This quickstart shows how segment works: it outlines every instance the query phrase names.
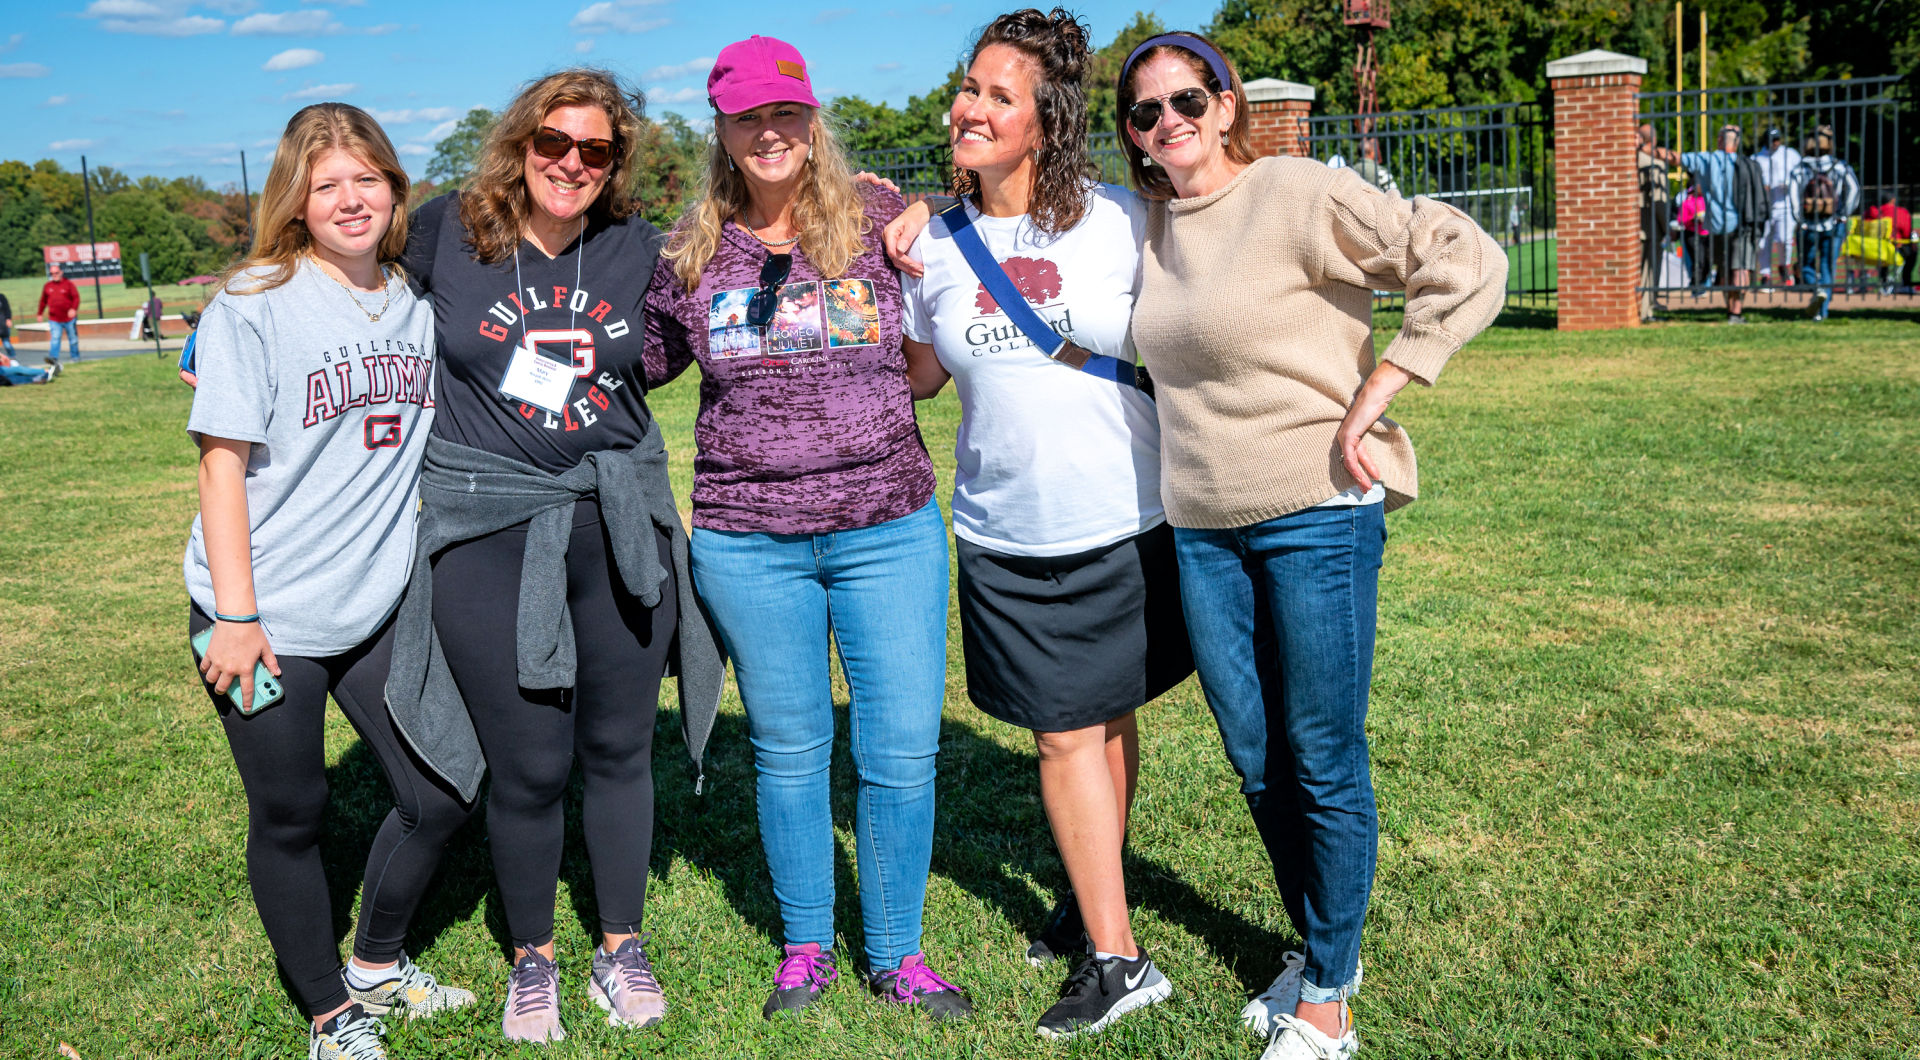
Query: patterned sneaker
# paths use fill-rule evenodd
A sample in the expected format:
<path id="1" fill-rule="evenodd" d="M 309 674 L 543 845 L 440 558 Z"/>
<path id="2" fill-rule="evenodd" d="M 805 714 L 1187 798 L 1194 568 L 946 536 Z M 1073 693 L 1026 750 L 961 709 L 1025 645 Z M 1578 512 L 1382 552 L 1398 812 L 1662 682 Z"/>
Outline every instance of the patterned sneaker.
<path id="1" fill-rule="evenodd" d="M 1066 980 L 1059 999 L 1038 1021 L 1037 1032 L 1042 1038 L 1063 1039 L 1077 1035 L 1097 1033 L 1125 1014 L 1167 999 L 1173 991 L 1170 984 L 1142 948 L 1136 958 L 1111 957 L 1106 959 L 1090 958 L 1082 962 Z"/>
<path id="2" fill-rule="evenodd" d="M 1350 1011 L 1343 1003 L 1340 1012 L 1345 1031 L 1339 1039 L 1331 1038 L 1296 1016 L 1288 1014 L 1279 1017 L 1276 1033 L 1262 1055 L 1261 1060 L 1351 1060 L 1359 1048 Z"/>
<path id="3" fill-rule="evenodd" d="M 1242 1011 L 1241 1018 L 1244 1025 L 1264 1041 L 1270 1039 L 1279 1030 L 1278 1018 L 1282 1015 L 1292 1015 L 1299 1001 L 1304 968 L 1304 956 L 1296 951 L 1287 951 L 1282 955 L 1283 969 L 1266 990 L 1249 1001 Z M 1357 963 L 1353 985 L 1357 988 L 1364 979 L 1364 963 Z"/>
<path id="4" fill-rule="evenodd" d="M 355 986 L 350 977 L 347 982 L 348 993 L 369 1012 L 378 1015 L 386 1015 L 395 1008 L 404 1008 L 408 1019 L 415 1019 L 461 1008 L 475 1001 L 475 996 L 469 991 L 439 984 L 435 977 L 420 968 L 402 953 L 396 966 L 389 970 L 390 977 L 370 988 L 362 989 Z"/>
<path id="5" fill-rule="evenodd" d="M 381 1038 L 385 1029 L 381 1021 L 356 1002 L 315 1030 L 310 1030 L 309 1060 L 387 1060 Z"/>
<path id="6" fill-rule="evenodd" d="M 591 999 L 608 1013 L 608 1025 L 640 1028 L 658 1024 L 665 1016 L 667 1004 L 644 950 L 644 937 L 635 937 L 623 942 L 611 955 L 596 947 L 588 992 Z"/>
<path id="7" fill-rule="evenodd" d="M 1042 967 L 1056 959 L 1064 957 L 1075 957 L 1093 952 L 1074 893 L 1069 890 L 1050 913 L 1039 935 L 1032 940 L 1026 954 L 1027 963 L 1035 967 Z"/>
<path id="8" fill-rule="evenodd" d="M 560 1021 L 557 964 L 536 951 L 530 950 L 515 966 L 510 976 L 508 996 L 504 1008 L 502 1025 L 504 1035 L 508 1040 L 542 1042 L 563 1040 L 566 1036 Z"/>
<path id="9" fill-rule="evenodd" d="M 818 943 L 809 943 L 801 946 L 785 945 L 783 958 L 777 971 L 773 991 L 763 1006 L 763 1017 L 771 1019 L 781 1012 L 797 1011 L 811 1005 L 838 975 L 835 959 L 831 951 L 822 951 Z"/>
<path id="10" fill-rule="evenodd" d="M 869 980 L 871 989 L 885 1003 L 920 1006 L 938 1021 L 962 1018 L 973 1014 L 973 1005 L 960 988 L 937 975 L 926 965 L 923 953 L 917 953 L 904 959 L 897 970 L 874 973 Z"/>

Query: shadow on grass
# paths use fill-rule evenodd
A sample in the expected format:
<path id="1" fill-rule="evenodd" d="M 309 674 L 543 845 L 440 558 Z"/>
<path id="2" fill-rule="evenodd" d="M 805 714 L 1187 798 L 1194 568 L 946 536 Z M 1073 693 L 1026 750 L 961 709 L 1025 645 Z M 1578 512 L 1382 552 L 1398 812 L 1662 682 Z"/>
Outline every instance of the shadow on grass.
<path id="1" fill-rule="evenodd" d="M 1041 808 L 1034 755 L 1013 752 L 963 726 L 943 725 L 939 766 L 936 833 L 931 869 L 996 910 L 1024 936 L 1038 933 L 1052 903 L 1029 879 L 1046 880 L 1054 895 L 1066 890 L 1065 874 Z M 654 853 L 654 872 L 663 876 L 674 857 L 682 857 L 718 882 L 733 909 L 774 948 L 785 939 L 760 845 L 754 807 L 752 754 L 743 717 L 724 714 L 718 721 L 706 755 L 707 793 L 695 797 L 682 769 L 659 768 L 681 744 L 670 737 L 656 752 L 658 823 Z M 1219 904 L 1189 885 L 1175 867 L 1129 850 L 1124 863 L 1131 903 L 1201 938 L 1250 988 L 1266 986 L 1276 955 L 1291 941 Z M 861 951 L 862 931 L 855 874 L 842 846 L 836 842 L 835 927 L 848 953 Z M 834 749 L 831 786 L 835 824 L 848 827 L 854 818 L 855 780 L 847 740 L 841 734 Z M 664 713 L 660 731 L 677 731 L 677 715 Z M 847 703 L 835 703 L 842 734 Z"/>

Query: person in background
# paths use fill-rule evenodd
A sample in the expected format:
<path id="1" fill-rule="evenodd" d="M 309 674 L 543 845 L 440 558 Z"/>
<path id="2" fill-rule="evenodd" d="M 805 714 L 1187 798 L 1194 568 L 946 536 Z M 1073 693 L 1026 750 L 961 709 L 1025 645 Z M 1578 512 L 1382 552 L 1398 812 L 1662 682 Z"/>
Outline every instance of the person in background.
<path id="1" fill-rule="evenodd" d="M 1679 164 L 1697 179 L 1705 196 L 1708 256 L 1719 271 L 1717 285 L 1724 289 L 1729 324 L 1742 324 L 1744 295 L 1757 254 L 1758 238 L 1766 217 L 1763 182 L 1757 167 L 1740 151 L 1741 133 L 1738 126 L 1730 124 L 1721 128 L 1718 151 L 1678 153 L 1655 145 L 1649 153 L 1664 162 Z"/>
<path id="2" fill-rule="evenodd" d="M 1792 285 L 1795 271 L 1795 228 L 1788 197 L 1793 172 L 1802 160 L 1801 153 L 1785 142 L 1783 130 L 1772 126 L 1765 132 L 1762 149 L 1753 156 L 1760 165 L 1768 196 L 1768 216 L 1762 235 L 1758 257 L 1760 282 L 1764 284 L 1776 281 L 1783 285 Z"/>
<path id="3" fill-rule="evenodd" d="M 1085 75 L 1091 59 L 1086 26 L 1062 8 L 1002 14 L 980 34 L 949 115 L 964 212 L 937 217 L 914 245 L 925 274 L 907 282 L 907 347 L 917 398 L 930 398 L 952 378 L 961 402 L 953 508 L 968 696 L 983 713 L 1031 732 L 1037 754 L 1041 800 L 1070 885 L 1027 954 L 1032 965 L 1066 957 L 1068 969 L 1057 1000 L 1038 1018 L 1037 1033 L 1055 1039 L 1100 1031 L 1127 1013 L 1170 997 L 1173 987 L 1132 933 L 1122 860 L 1139 771 L 1138 711 L 1191 673 L 1191 650 L 1180 612 L 1177 563 L 1160 498 L 1159 427 L 1153 401 L 1139 387 L 1128 329 L 1138 283 L 1145 207 L 1137 194 L 1088 178 Z M 968 228 L 1049 329 L 1104 360 L 1079 369 L 1062 354 L 1049 358 L 984 286 L 960 247 Z M 1152 105 L 1205 106 L 1195 93 Z"/>
<path id="4" fill-rule="evenodd" d="M 61 339 L 64 334 L 70 351 L 70 360 L 77 362 L 80 358 L 76 321 L 79 304 L 79 295 L 76 285 L 65 277 L 61 266 L 53 263 L 49 268 L 49 279 L 42 287 L 37 314 L 39 319 L 50 324 L 50 332 L 47 359 L 49 363 L 58 364 Z"/>
<path id="5" fill-rule="evenodd" d="M 0 349 L 4 349 L 5 355 L 10 359 L 15 356 L 15 350 L 11 338 L 13 323 L 10 303 L 4 294 L 0 294 Z"/>
<path id="6" fill-rule="evenodd" d="M 1913 236 L 1911 214 L 1907 209 L 1898 205 L 1894 191 L 1886 190 L 1879 195 L 1875 205 L 1867 209 L 1863 219 L 1870 221 L 1890 220 L 1891 238 L 1902 261 L 1899 278 L 1900 286 L 1909 289 L 1913 287 L 1916 256 L 1916 248 Z M 1883 293 L 1894 293 L 1892 269 L 1884 266 L 1878 270 Z"/>
<path id="7" fill-rule="evenodd" d="M 1352 163 L 1352 170 L 1368 183 L 1388 194 L 1398 194 L 1397 185 L 1392 175 L 1380 160 L 1381 151 L 1378 140 L 1372 137 L 1367 137 L 1361 141 L 1358 160 Z"/>
<path id="8" fill-rule="evenodd" d="M 1822 125 L 1806 140 L 1802 161 L 1793 171 L 1788 198 L 1800 249 L 1801 283 L 1814 291 L 1810 306 L 1814 320 L 1828 319 L 1836 259 L 1847 232 L 1849 219 L 1860 210 L 1862 187 L 1853 167 L 1835 156 L 1836 142 L 1832 125 Z"/>
<path id="9" fill-rule="evenodd" d="M 186 426 L 198 446 L 200 503 L 183 561 L 191 637 L 210 631 L 198 671 L 226 736 L 247 800 L 247 874 L 256 908 L 282 973 L 311 1022 L 309 1060 L 381 1060 L 381 1014 L 426 1015 L 471 1004 L 472 993 L 442 985 L 406 957 L 405 934 L 453 832 L 469 818 L 470 804 L 426 772 L 396 730 L 384 696 L 394 638 L 394 612 L 412 560 L 421 453 L 433 418 L 433 313 L 410 293 L 394 262 L 406 240 L 409 182 L 387 137 L 370 115 L 344 103 L 305 107 L 287 123 L 261 196 L 259 223 L 249 255 L 224 276 L 203 328 L 200 378 Z M 392 801 L 367 854 L 352 958 L 342 969 L 321 847 L 329 796 L 324 726 L 330 695 L 385 773 Z M 280 679 L 282 698 L 261 708 L 260 668 Z M 378 371 L 373 357 L 342 359 L 336 349 L 388 350 Z"/>
<path id="10" fill-rule="evenodd" d="M 1679 227 L 1682 248 L 1689 282 L 1696 297 L 1703 292 L 1712 275 L 1712 265 L 1708 248 L 1707 201 L 1697 178 L 1690 176 L 1688 185 L 1683 194 L 1679 211 L 1674 223 Z"/>
<path id="11" fill-rule="evenodd" d="M 1502 306 L 1508 258 L 1465 213 L 1430 198 L 1384 195 L 1355 176 L 1294 157 L 1248 157 L 1242 87 L 1228 60 L 1202 36 L 1181 34 L 1151 39 L 1123 63 L 1117 95 L 1130 174 L 1150 205 L 1131 335 L 1157 384 L 1165 515 L 1174 528 L 1182 599 L 1200 680 L 1304 954 L 1281 955 L 1282 972 L 1242 1016 L 1271 1035 L 1266 1060 L 1347 1060 L 1359 1047 L 1347 1001 L 1361 984 L 1360 950 L 1375 868 L 1378 826 L 1366 731 L 1387 510 L 1414 500 L 1418 487 L 1414 450 L 1405 430 L 1383 414 L 1408 382 L 1432 383 L 1455 351 L 1492 322 Z M 1407 290 L 1405 323 L 1377 358 L 1371 314 L 1374 290 Z M 1198 92 L 1201 107 L 1146 106 Z"/>
<path id="12" fill-rule="evenodd" d="M 894 191 L 858 184 L 813 91 L 805 57 L 785 41 L 757 35 L 722 48 L 706 82 L 714 124 L 703 189 L 673 230 L 647 296 L 645 361 L 648 386 L 661 387 L 697 362 L 701 380 L 695 439 L 691 570 L 732 661 L 753 744 L 760 836 L 785 935 L 763 1017 L 806 1009 L 837 978 L 834 814 L 829 785 L 836 725 L 829 657 L 837 649 L 849 690 L 848 731 L 857 783 L 852 823 L 868 984 L 879 999 L 948 1020 L 972 1013 L 965 993 L 931 969 L 922 947 L 922 918 L 934 841 L 937 766 L 947 658 L 948 554 L 932 465 L 917 428 L 901 339 L 901 282 L 881 251 L 881 230 L 905 205 Z"/>
<path id="13" fill-rule="evenodd" d="M 1638 127 L 1636 161 L 1640 200 L 1640 235 L 1642 248 L 1639 301 L 1641 323 L 1653 322 L 1655 309 L 1665 309 L 1656 302 L 1661 260 L 1667 245 L 1672 215 L 1667 169 L 1652 152 L 1657 146 L 1655 130 L 1649 123 Z"/>

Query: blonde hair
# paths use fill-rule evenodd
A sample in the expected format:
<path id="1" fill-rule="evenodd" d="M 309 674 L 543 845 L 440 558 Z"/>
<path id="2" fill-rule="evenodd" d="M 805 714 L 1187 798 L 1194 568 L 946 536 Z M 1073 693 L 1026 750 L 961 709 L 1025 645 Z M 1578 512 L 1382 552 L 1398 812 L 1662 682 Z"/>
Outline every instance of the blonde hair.
<path id="1" fill-rule="evenodd" d="M 615 148 L 600 195 L 588 206 L 587 217 L 594 224 L 626 218 L 638 210 L 630 190 L 631 174 L 641 132 L 644 96 L 623 86 L 614 73 L 594 68 L 569 68 L 527 84 L 489 131 L 477 164 L 460 199 L 460 215 L 476 258 L 485 263 L 498 263 L 510 257 L 518 245 L 533 207 L 526 183 L 526 156 L 531 140 L 554 109 L 570 106 L 595 106 L 608 116 Z"/>
<path id="2" fill-rule="evenodd" d="M 376 248 L 380 263 L 396 264 L 406 243 L 410 182 L 386 133 L 369 114 L 349 104 L 329 102 L 307 106 L 292 116 L 279 141 L 262 193 L 253 241 L 248 254 L 221 274 L 219 287 L 231 294 L 258 294 L 288 283 L 313 243 L 313 235 L 299 217 L 307 202 L 313 165 L 323 154 L 338 148 L 380 172 L 392 189 L 393 214 L 387 231 Z M 236 290 L 230 284 L 241 275 L 260 268 L 271 270 L 246 289 Z"/>
<path id="3" fill-rule="evenodd" d="M 862 252 L 873 222 L 865 213 L 864 200 L 828 116 L 815 107 L 810 120 L 811 143 L 795 199 L 793 221 L 800 234 L 798 246 L 823 278 L 839 278 Z M 692 292 L 718 247 L 726 222 L 742 215 L 750 200 L 745 177 L 734 167 L 717 133 L 710 143 L 700 199 L 685 212 L 661 255 L 673 263 L 674 272 L 687 290 Z M 727 116 L 715 112 L 716 127 Z"/>

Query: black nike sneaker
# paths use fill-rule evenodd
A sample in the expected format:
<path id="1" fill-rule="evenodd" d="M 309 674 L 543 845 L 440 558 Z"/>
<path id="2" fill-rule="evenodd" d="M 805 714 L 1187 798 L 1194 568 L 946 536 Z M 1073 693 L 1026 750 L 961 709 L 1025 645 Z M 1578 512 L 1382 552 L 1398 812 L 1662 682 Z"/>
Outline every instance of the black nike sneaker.
<path id="1" fill-rule="evenodd" d="M 1167 999 L 1172 993 L 1171 985 L 1142 948 L 1135 958 L 1112 957 L 1103 960 L 1091 957 L 1083 961 L 1066 980 L 1059 999 L 1039 1020 L 1036 1029 L 1039 1036 L 1056 1039 L 1099 1032 L 1127 1013 Z"/>
<path id="2" fill-rule="evenodd" d="M 1034 967 L 1042 967 L 1061 957 L 1077 958 L 1091 953 L 1093 949 L 1074 895 L 1070 889 L 1050 913 L 1040 934 L 1032 940 L 1026 954 L 1027 962 Z"/>

